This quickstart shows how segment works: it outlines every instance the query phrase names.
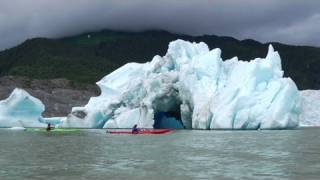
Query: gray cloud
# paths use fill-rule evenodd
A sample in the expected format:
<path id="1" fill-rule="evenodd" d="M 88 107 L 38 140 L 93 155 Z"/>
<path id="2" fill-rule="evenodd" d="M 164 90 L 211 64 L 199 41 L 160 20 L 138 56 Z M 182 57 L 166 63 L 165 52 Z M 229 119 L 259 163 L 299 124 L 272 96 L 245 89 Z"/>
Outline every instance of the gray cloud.
<path id="1" fill-rule="evenodd" d="M 94 31 L 102 29 L 107 29 L 137 31 L 151 29 L 159 29 L 192 35 L 212 34 L 228 36 L 232 36 L 241 39 L 252 38 L 263 42 L 274 41 L 293 44 L 306 45 L 313 45 L 320 46 L 320 6 L 320 1 L 316 0 L 300 1 L 302 0 L 228 0 L 159 0 L 157 1 L 145 0 L 55 0 L 0 0 L 0 49 L 8 48 L 16 45 L 29 38 L 38 37 L 49 37 L 53 38 L 71 35 L 89 31 Z"/>

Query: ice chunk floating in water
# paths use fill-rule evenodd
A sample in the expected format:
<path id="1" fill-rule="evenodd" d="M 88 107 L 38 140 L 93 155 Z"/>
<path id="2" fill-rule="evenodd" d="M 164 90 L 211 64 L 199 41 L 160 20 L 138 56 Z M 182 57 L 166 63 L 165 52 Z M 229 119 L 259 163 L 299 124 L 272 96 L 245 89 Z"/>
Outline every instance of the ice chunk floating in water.
<path id="1" fill-rule="evenodd" d="M 64 127 L 111 128 L 131 128 L 134 124 L 146 128 L 165 128 L 169 126 L 199 129 L 278 129 L 293 128 L 299 125 L 300 101 L 300 95 L 294 82 L 289 78 L 284 78 L 279 55 L 270 44 L 266 58 L 257 58 L 249 62 L 239 61 L 236 57 L 229 60 L 223 61 L 221 57 L 221 49 L 210 50 L 205 43 L 192 43 L 181 40 L 170 42 L 168 51 L 164 57 L 156 56 L 150 62 L 142 64 L 130 63 L 125 65 L 106 76 L 97 83 L 101 90 L 101 96 L 91 98 L 85 107 L 75 107 L 67 118 L 60 125 Z"/>
<path id="2" fill-rule="evenodd" d="M 33 97 L 25 91 L 21 89 L 16 88 L 7 99 L 0 101 L 0 127 L 43 127 L 46 125 L 42 123 L 40 123 L 41 115 L 45 108 L 41 101 L 37 98 Z"/>

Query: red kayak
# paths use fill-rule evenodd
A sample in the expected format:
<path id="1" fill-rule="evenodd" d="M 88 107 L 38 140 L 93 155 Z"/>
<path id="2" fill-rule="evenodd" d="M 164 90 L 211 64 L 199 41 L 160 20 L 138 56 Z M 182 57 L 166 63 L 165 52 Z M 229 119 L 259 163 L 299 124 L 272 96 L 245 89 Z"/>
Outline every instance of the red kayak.
<path id="1" fill-rule="evenodd" d="M 173 131 L 172 129 L 140 129 L 140 130 L 134 133 L 131 131 L 133 130 L 107 130 L 107 133 L 113 134 L 167 134 Z"/>

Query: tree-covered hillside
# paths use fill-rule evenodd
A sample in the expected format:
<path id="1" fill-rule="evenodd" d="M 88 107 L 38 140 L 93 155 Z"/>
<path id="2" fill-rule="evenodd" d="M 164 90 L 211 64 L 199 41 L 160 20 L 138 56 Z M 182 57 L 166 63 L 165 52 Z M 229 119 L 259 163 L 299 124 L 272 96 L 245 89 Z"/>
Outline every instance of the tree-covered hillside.
<path id="1" fill-rule="evenodd" d="M 9 75 L 27 76 L 33 78 L 66 78 L 76 82 L 87 83 L 91 83 L 95 82 L 105 75 L 128 62 L 143 62 L 150 61 L 155 54 L 164 55 L 167 49 L 169 42 L 177 39 L 181 39 L 198 42 L 202 41 L 208 44 L 211 49 L 218 47 L 222 49 L 223 60 L 236 56 L 243 60 L 249 60 L 258 57 L 263 57 L 267 54 L 268 44 L 263 44 L 253 40 L 246 40 L 240 41 L 230 37 L 206 36 L 191 37 L 191 36 L 174 34 L 162 31 L 150 31 L 134 33 L 130 32 L 121 32 L 105 30 L 100 32 L 90 33 L 58 39 L 37 38 L 28 40 L 16 47 L 0 52 L 0 76 Z M 285 72 L 285 76 L 290 76 L 297 84 L 300 89 L 320 89 L 320 48 L 301 46 L 293 46 L 276 43 L 272 43 L 274 47 L 281 54 L 283 68 Z"/>

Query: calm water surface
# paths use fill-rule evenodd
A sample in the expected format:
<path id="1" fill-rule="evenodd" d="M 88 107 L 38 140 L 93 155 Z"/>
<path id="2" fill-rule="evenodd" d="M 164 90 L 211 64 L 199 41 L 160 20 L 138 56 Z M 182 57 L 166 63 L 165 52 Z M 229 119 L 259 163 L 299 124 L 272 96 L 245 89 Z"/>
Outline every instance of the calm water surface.
<path id="1" fill-rule="evenodd" d="M 107 135 L 104 130 L 84 130 L 80 132 L 56 133 L 16 131 L 12 130 L 0 129 L 0 180 L 7 180 L 30 179 L 34 180 L 41 179 L 75 179 L 79 180 L 84 179 L 177 179 L 185 180 L 190 179 L 320 179 L 320 129 L 310 129 L 283 131 L 202 131 L 180 130 L 168 135 Z"/>

